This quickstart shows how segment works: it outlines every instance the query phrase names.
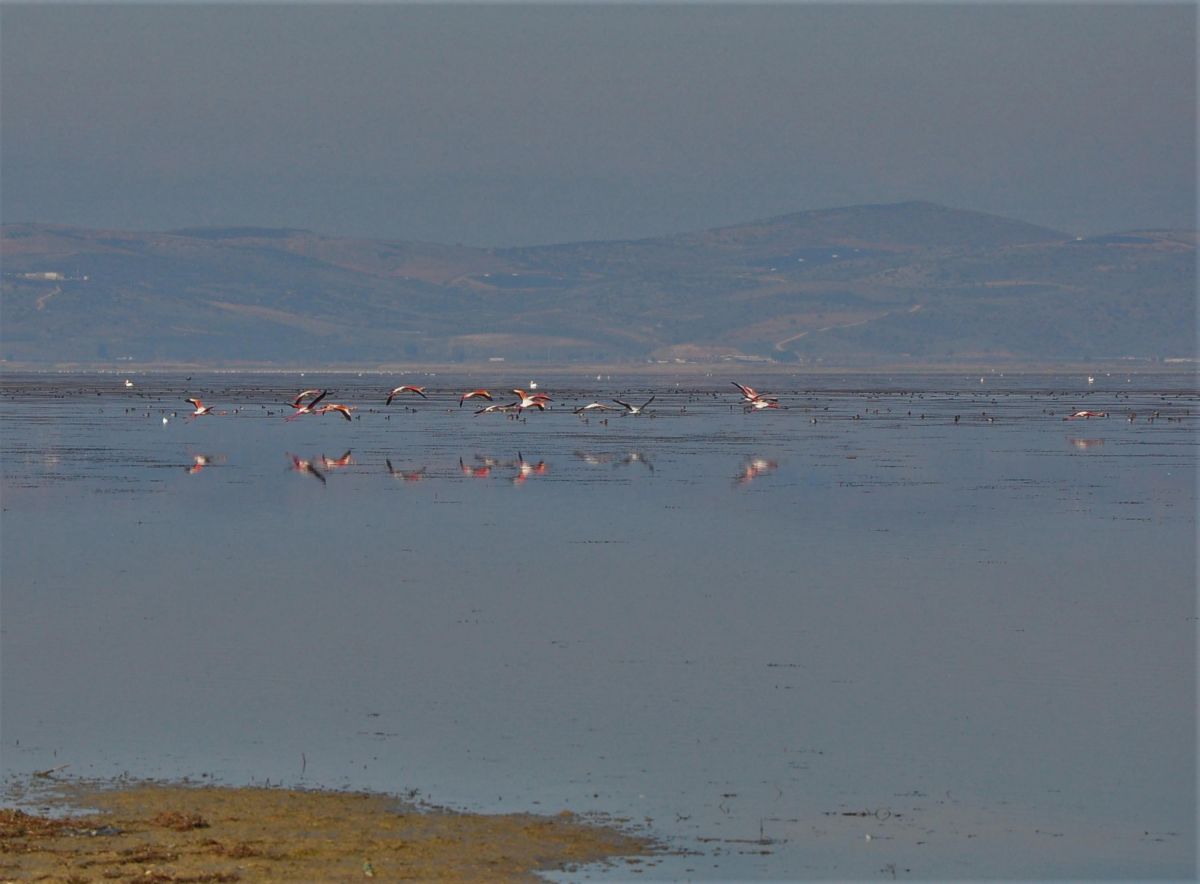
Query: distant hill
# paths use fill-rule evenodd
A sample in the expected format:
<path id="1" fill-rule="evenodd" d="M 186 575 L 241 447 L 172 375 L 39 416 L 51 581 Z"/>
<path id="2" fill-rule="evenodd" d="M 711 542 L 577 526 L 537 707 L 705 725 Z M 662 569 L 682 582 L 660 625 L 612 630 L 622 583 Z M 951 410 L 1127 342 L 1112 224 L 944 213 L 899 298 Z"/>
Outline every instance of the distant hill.
<path id="1" fill-rule="evenodd" d="M 0 357 L 11 363 L 183 362 L 210 365 L 365 365 L 486 360 L 580 362 L 757 360 L 762 362 L 861 364 L 883 361 L 930 363 L 968 359 L 1058 360 L 1191 357 L 1196 353 L 1196 231 L 1124 231 L 1084 239 L 1011 219 L 918 202 L 825 209 L 661 238 L 502 249 L 336 238 L 304 230 L 243 227 L 189 229 L 155 233 L 82 229 L 36 224 L 3 224 L 1 242 Z"/>

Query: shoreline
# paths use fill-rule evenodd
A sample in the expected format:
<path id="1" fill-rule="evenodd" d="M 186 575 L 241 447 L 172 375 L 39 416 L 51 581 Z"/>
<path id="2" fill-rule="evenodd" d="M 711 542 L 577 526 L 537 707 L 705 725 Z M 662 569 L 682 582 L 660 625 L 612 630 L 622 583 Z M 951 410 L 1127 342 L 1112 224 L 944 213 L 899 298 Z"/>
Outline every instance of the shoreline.
<path id="1" fill-rule="evenodd" d="M 895 374 L 944 376 L 959 375 L 1091 374 L 1108 373 L 1157 375 L 1200 372 L 1200 359 L 1118 359 L 1108 358 L 1091 361 L 1069 360 L 1000 361 L 983 359 L 940 363 L 896 362 L 829 364 L 791 364 L 730 361 L 707 363 L 458 363 L 334 364 L 296 365 L 256 364 L 219 365 L 188 363 L 21 363 L 0 361 L 0 375 L 170 375 L 182 373 L 279 375 L 288 376 L 299 374 L 421 376 L 493 375 L 591 377 L 597 374 L 667 377 L 704 377 L 729 374 L 780 376 L 826 376 Z"/>
<path id="2" fill-rule="evenodd" d="M 466 813 L 377 793 L 141 781 L 100 781 L 54 780 L 30 784 L 20 807 L 0 810 L 0 880 L 84 881 L 135 878 L 148 881 L 417 880 L 541 880 L 537 872 L 572 871 L 591 863 L 629 863 L 631 873 L 659 849 L 650 838 L 623 830 L 616 821 L 585 817 L 566 810 L 556 815 Z"/>

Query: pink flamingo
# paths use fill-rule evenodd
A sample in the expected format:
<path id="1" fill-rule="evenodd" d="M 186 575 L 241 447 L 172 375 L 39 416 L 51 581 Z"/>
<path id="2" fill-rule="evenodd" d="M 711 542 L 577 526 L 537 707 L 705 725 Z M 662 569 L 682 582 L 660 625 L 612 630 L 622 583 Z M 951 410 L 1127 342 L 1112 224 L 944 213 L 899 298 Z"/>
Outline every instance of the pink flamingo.
<path id="1" fill-rule="evenodd" d="M 199 398 L 189 398 L 185 400 L 194 406 L 195 410 L 192 412 L 191 417 L 196 417 L 205 415 L 222 414 L 226 412 L 215 412 L 211 406 L 205 406 Z"/>
<path id="2" fill-rule="evenodd" d="M 313 414 L 327 414 L 333 412 L 339 413 L 348 421 L 352 421 L 351 412 L 355 410 L 355 407 L 347 406 L 343 404 L 334 403 L 330 403 L 313 410 Z"/>
<path id="3" fill-rule="evenodd" d="M 515 404 L 522 410 L 526 408 L 534 407 L 540 410 L 545 410 L 545 404 L 553 400 L 545 393 L 528 393 L 521 389 L 514 389 L 510 391 L 519 397 L 519 402 Z"/>
<path id="4" fill-rule="evenodd" d="M 492 397 L 489 391 L 485 389 L 478 389 L 464 393 L 460 398 L 460 409 L 466 400 L 474 398 L 482 398 L 491 401 Z"/>
<path id="5" fill-rule="evenodd" d="M 385 403 L 388 406 L 396 396 L 401 393 L 408 392 L 415 393 L 424 399 L 428 398 L 424 392 L 425 388 L 420 386 L 408 385 L 403 385 L 395 388 L 390 392 Z"/>
<path id="6" fill-rule="evenodd" d="M 593 402 L 586 405 L 574 409 L 574 414 L 582 414 L 589 411 L 596 410 L 608 410 L 617 411 L 618 409 L 612 406 L 598 402 Z"/>
<path id="7" fill-rule="evenodd" d="M 297 410 L 291 415 L 285 419 L 289 421 L 306 414 L 316 413 L 313 407 L 324 398 L 327 391 L 317 390 L 306 390 L 299 394 L 292 403 L 292 407 Z M 313 394 L 317 394 L 310 401 L 306 402 L 304 400 Z"/>
<path id="8" fill-rule="evenodd" d="M 777 399 L 773 399 L 764 398 L 760 397 L 753 400 L 744 406 L 745 410 L 760 410 L 772 408 L 777 409 L 781 407 Z"/>

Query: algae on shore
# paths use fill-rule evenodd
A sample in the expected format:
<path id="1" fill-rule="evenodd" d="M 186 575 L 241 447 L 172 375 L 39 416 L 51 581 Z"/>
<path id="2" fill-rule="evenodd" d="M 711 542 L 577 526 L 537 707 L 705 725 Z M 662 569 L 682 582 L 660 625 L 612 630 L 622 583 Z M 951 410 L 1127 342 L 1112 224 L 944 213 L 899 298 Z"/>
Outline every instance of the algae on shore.
<path id="1" fill-rule="evenodd" d="M 107 785 L 72 783 L 38 803 L 48 814 L 35 814 L 12 809 L 0 811 L 0 880 L 83 881 L 128 880 L 170 882 L 408 880 L 536 880 L 534 872 L 569 869 L 587 863 L 623 858 L 635 865 L 653 849 L 650 840 L 564 812 L 555 816 L 470 814 L 412 805 L 386 795 L 251 787 L 233 787 L 146 783 Z M 66 808 L 85 808 L 89 816 L 61 816 Z"/>

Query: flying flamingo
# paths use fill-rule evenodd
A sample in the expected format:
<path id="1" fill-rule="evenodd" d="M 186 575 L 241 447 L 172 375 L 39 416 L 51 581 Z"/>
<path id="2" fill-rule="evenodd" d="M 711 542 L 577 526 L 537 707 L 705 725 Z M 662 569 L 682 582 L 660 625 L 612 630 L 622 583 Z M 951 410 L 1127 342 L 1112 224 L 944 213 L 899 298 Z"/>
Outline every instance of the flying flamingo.
<path id="1" fill-rule="evenodd" d="M 314 414 L 327 414 L 333 412 L 339 413 L 348 421 L 352 421 L 351 412 L 356 408 L 342 404 L 332 403 L 321 406 L 313 411 Z"/>
<path id="2" fill-rule="evenodd" d="M 644 409 L 656 398 L 653 395 L 640 406 L 635 406 L 629 403 L 614 398 L 613 401 L 624 407 L 626 416 L 642 414 Z"/>
<path id="3" fill-rule="evenodd" d="M 765 398 L 761 396 L 752 400 L 743 408 L 747 411 L 754 410 L 761 410 L 771 408 L 778 409 L 782 406 L 780 406 L 777 399 L 771 398 Z"/>
<path id="4" fill-rule="evenodd" d="M 191 417 L 196 417 L 204 415 L 221 414 L 225 412 L 215 412 L 211 406 L 204 406 L 202 402 L 199 398 L 189 398 L 185 400 L 194 406 L 195 410 L 192 412 Z"/>
<path id="5" fill-rule="evenodd" d="M 315 413 L 314 406 L 325 397 L 327 391 L 317 390 L 307 390 L 299 394 L 292 403 L 292 407 L 297 410 L 285 420 L 293 420 L 301 415 Z M 310 401 L 306 402 L 304 400 L 312 394 L 317 394 Z"/>
<path id="6" fill-rule="evenodd" d="M 493 404 L 476 410 L 475 415 L 487 413 L 500 412 L 514 412 L 520 410 L 520 403 L 509 403 L 507 404 Z"/>
<path id="7" fill-rule="evenodd" d="M 299 408 L 303 400 L 314 396 L 313 403 L 325 395 L 325 391 L 317 389 L 308 389 L 300 392 L 291 403 L 293 408 Z"/>
<path id="8" fill-rule="evenodd" d="M 510 391 L 519 397 L 518 408 L 522 410 L 531 407 L 535 407 L 541 410 L 545 410 L 545 403 L 551 401 L 551 397 L 543 393 L 526 393 L 526 391 L 519 389 L 514 389 Z"/>
<path id="9" fill-rule="evenodd" d="M 474 398 L 482 398 L 491 401 L 492 397 L 489 391 L 485 389 L 478 389 L 464 393 L 460 398 L 460 409 L 464 401 Z"/>
<path id="10" fill-rule="evenodd" d="M 617 411 L 618 409 L 612 406 L 598 402 L 592 402 L 590 404 L 573 409 L 575 414 L 582 414 L 588 411 L 597 410 L 608 410 Z"/>
<path id="11" fill-rule="evenodd" d="M 753 402 L 761 398 L 763 394 L 758 393 L 751 387 L 736 382 L 732 382 L 742 393 L 744 398 L 740 401 L 747 402 Z"/>
<path id="12" fill-rule="evenodd" d="M 1108 417 L 1108 413 L 1106 412 L 1090 410 L 1080 410 L 1069 416 L 1063 418 L 1063 420 L 1084 419 L 1089 419 L 1095 417 Z"/>
<path id="13" fill-rule="evenodd" d="M 410 385 L 403 385 L 395 388 L 390 392 L 385 403 L 388 406 L 396 396 L 401 393 L 408 392 L 415 393 L 424 399 L 429 398 L 424 394 L 425 387 Z"/>

